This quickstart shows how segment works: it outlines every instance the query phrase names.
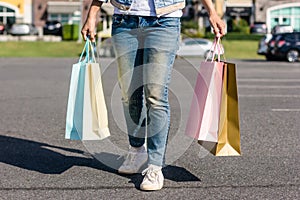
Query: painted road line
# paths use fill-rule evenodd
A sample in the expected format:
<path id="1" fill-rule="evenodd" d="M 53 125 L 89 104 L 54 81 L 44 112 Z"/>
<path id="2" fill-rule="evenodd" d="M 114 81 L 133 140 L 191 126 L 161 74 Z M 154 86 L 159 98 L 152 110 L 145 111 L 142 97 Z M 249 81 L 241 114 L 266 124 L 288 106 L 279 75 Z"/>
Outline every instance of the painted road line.
<path id="1" fill-rule="evenodd" d="M 238 81 L 241 82 L 299 82 L 300 84 L 300 78 L 298 79 L 273 79 L 257 78 L 239 78 Z"/>
<path id="2" fill-rule="evenodd" d="M 300 112 L 300 109 L 271 109 L 272 111 L 277 112 Z"/>
<path id="3" fill-rule="evenodd" d="M 272 94 L 268 95 L 262 94 L 263 95 L 257 94 L 241 94 L 237 96 L 242 97 L 256 97 L 254 98 L 262 97 L 281 98 L 300 98 L 300 95 L 288 95 Z"/>
<path id="4" fill-rule="evenodd" d="M 243 85 L 239 84 L 238 86 L 239 88 L 254 89 L 300 89 L 300 85 L 287 86 L 279 85 Z"/>

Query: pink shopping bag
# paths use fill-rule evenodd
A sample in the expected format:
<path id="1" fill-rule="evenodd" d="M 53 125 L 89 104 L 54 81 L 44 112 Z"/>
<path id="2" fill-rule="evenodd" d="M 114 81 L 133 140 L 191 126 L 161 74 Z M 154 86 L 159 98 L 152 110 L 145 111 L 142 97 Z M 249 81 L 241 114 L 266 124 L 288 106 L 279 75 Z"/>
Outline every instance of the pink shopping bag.
<path id="1" fill-rule="evenodd" d="M 218 141 L 218 137 L 219 121 L 222 91 L 222 82 L 224 62 L 220 62 L 221 47 L 219 45 L 219 39 L 216 39 L 213 46 L 214 50 L 212 56 L 211 61 L 201 62 L 195 87 L 190 110 L 189 116 L 185 133 L 189 136 L 198 140 L 199 141 L 205 141 L 215 143 Z M 215 54 L 218 54 L 218 61 L 213 61 Z"/>

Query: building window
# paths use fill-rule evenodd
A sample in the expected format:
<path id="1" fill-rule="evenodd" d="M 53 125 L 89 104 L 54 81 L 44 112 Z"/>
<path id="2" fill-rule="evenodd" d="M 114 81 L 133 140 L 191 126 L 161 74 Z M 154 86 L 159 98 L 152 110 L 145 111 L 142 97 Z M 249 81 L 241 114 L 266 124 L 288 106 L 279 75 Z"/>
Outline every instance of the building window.
<path id="1" fill-rule="evenodd" d="M 66 24 L 70 23 L 68 24 L 72 23 L 72 15 L 70 14 L 55 14 L 53 13 L 48 15 L 48 20 L 51 21 L 56 20 L 62 23 L 62 24 Z"/>
<path id="2" fill-rule="evenodd" d="M 4 22 L 3 23 L 8 25 L 9 26 L 15 23 L 16 19 L 15 15 L 16 15 L 14 10 L 3 6 L 0 6 L 0 22 Z"/>
<path id="3" fill-rule="evenodd" d="M 70 18 L 69 14 L 61 14 L 61 20 L 60 20 L 62 24 L 65 24 L 69 22 Z"/>
<path id="4" fill-rule="evenodd" d="M 58 18 L 58 14 L 50 14 L 48 18 L 49 18 L 49 21 L 52 21 L 60 19 Z"/>
<path id="5" fill-rule="evenodd" d="M 293 6 L 290 7 L 280 8 L 273 10 L 270 12 L 270 16 L 271 28 L 272 28 L 276 25 L 280 24 L 281 25 L 291 25 L 296 31 L 300 31 L 300 6 L 291 7 Z"/>

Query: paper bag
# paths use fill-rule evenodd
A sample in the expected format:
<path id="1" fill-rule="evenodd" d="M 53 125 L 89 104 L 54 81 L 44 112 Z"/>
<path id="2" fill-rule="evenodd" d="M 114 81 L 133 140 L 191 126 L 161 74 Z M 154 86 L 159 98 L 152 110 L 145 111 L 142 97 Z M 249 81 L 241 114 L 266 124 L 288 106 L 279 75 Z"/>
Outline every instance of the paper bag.
<path id="1" fill-rule="evenodd" d="M 202 62 L 200 66 L 192 100 L 189 116 L 186 129 L 186 134 L 198 140 L 207 141 L 211 142 L 216 143 L 218 139 L 218 130 L 219 122 L 220 106 L 222 86 L 222 79 L 223 67 L 224 63 L 220 62 Z"/>
<path id="2" fill-rule="evenodd" d="M 66 123 L 65 138 L 75 140 L 102 140 L 110 135 L 108 124 L 107 111 L 103 91 L 101 77 L 100 67 L 95 58 L 94 53 L 94 47 L 88 39 L 80 58 L 79 62 L 73 65 L 72 69 L 68 101 Z M 84 52 L 86 58 L 82 59 Z"/>
<path id="3" fill-rule="evenodd" d="M 239 117 L 238 100 L 237 86 L 236 77 L 236 71 L 235 64 L 231 63 L 225 63 L 223 80 L 222 97 L 220 115 L 220 119 L 218 135 L 218 141 L 215 154 L 217 156 L 233 156 L 241 154 L 240 139 Z"/>
<path id="4" fill-rule="evenodd" d="M 194 92 L 189 116 L 186 129 L 186 134 L 191 137 L 197 139 L 199 144 L 216 156 L 225 156 L 240 155 L 240 141 L 239 122 L 238 101 L 236 77 L 235 64 L 220 61 L 220 54 L 225 52 L 220 45 L 220 38 L 214 40 L 213 48 L 214 46 L 211 62 L 206 61 L 201 63 Z M 217 61 L 214 61 L 215 54 L 219 55 Z"/>

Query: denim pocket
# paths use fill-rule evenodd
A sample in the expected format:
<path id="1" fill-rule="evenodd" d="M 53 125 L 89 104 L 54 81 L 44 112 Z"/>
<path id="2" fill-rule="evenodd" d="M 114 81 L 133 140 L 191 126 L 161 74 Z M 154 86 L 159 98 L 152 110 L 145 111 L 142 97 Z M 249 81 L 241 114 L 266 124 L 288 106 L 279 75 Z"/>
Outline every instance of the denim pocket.
<path id="1" fill-rule="evenodd" d="M 112 26 L 116 27 L 121 26 L 121 25 L 123 21 L 123 16 L 121 15 L 113 15 L 112 18 Z"/>

